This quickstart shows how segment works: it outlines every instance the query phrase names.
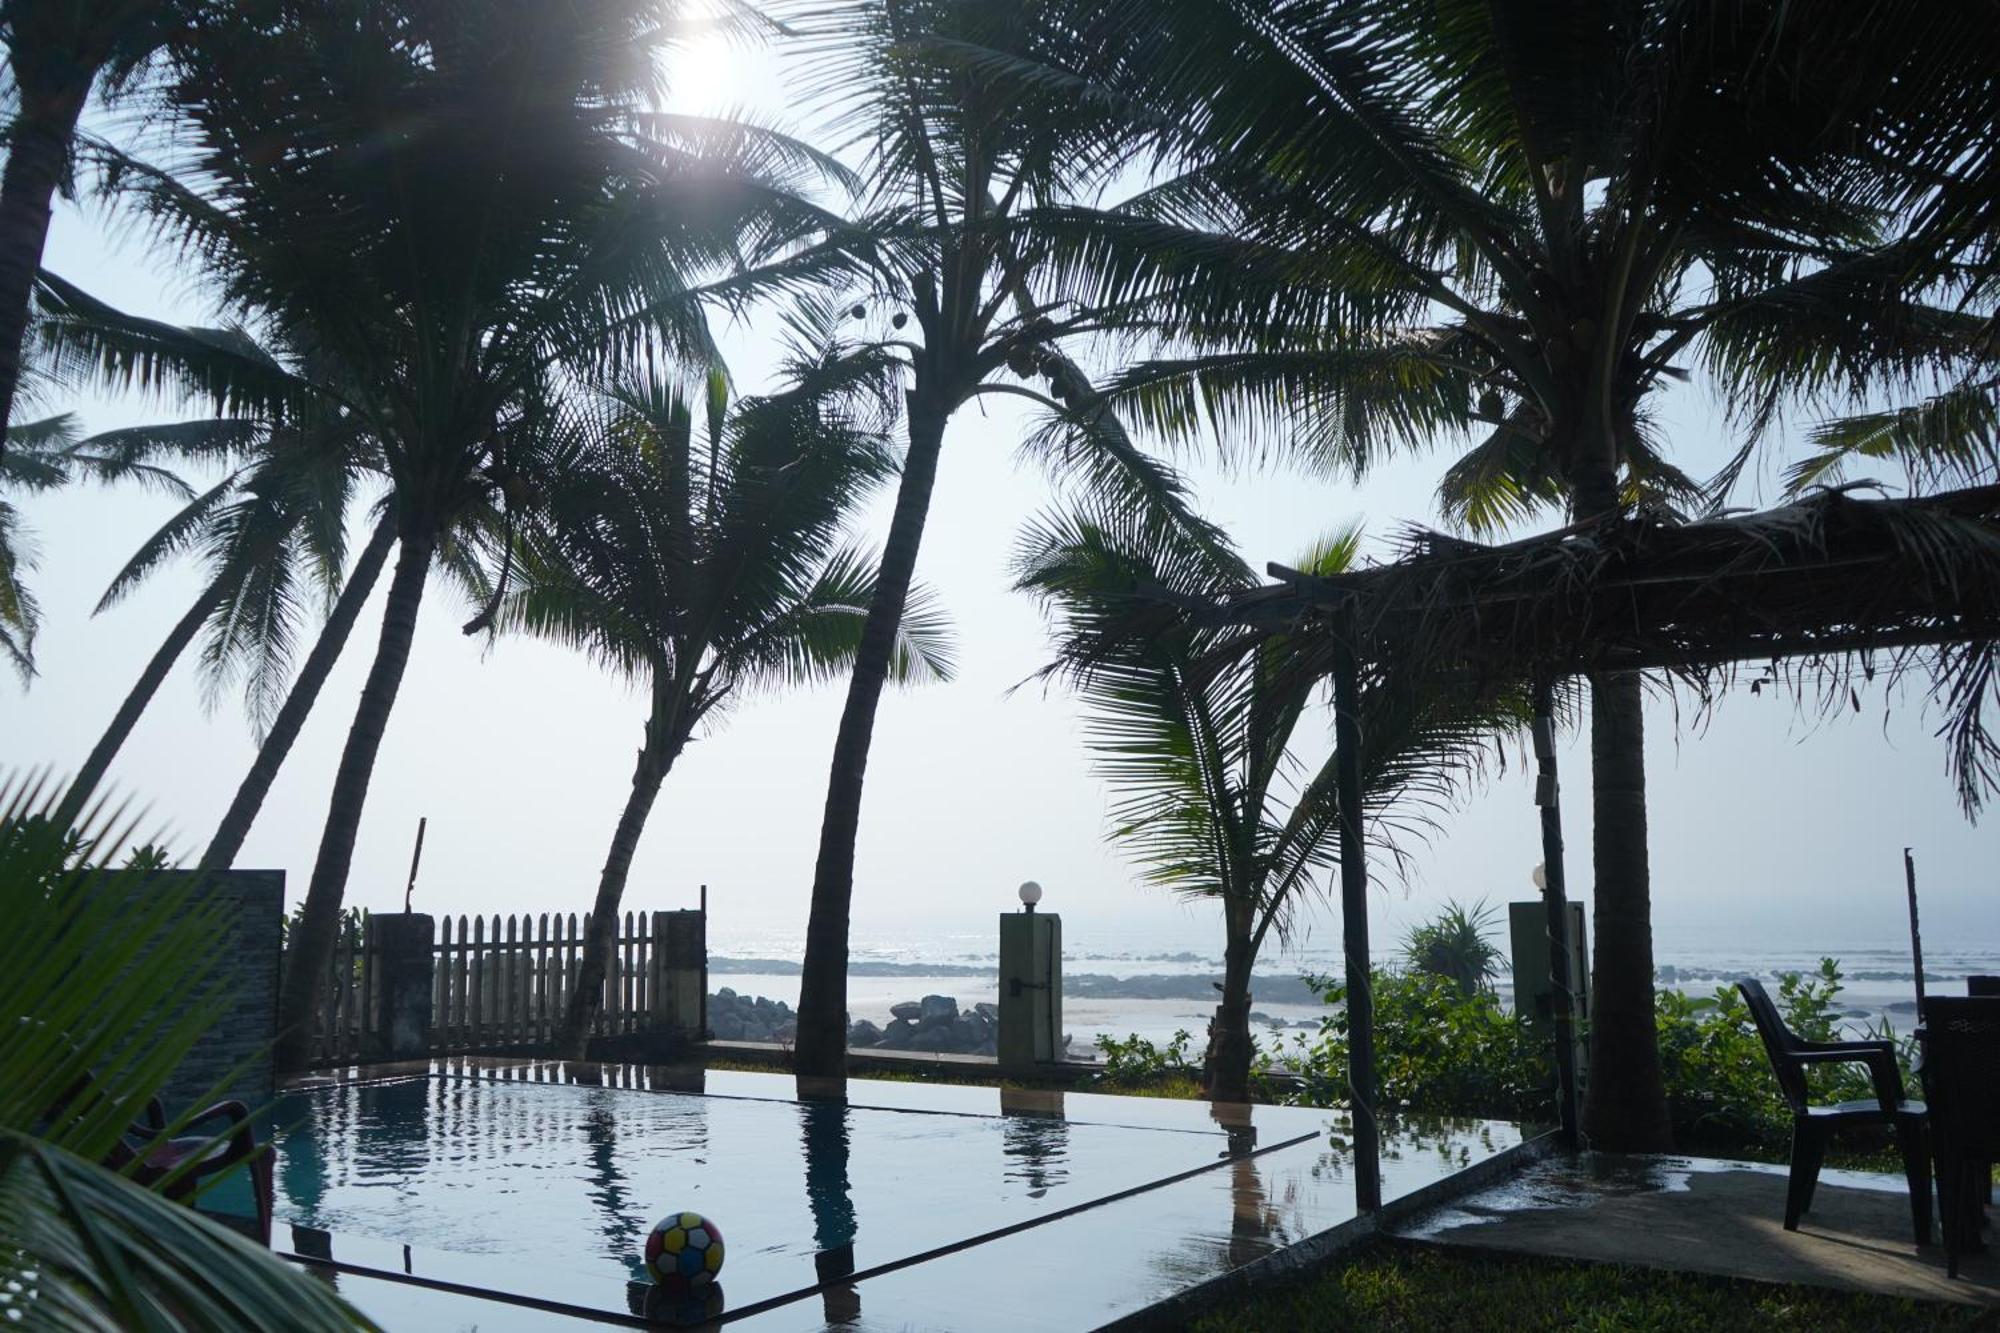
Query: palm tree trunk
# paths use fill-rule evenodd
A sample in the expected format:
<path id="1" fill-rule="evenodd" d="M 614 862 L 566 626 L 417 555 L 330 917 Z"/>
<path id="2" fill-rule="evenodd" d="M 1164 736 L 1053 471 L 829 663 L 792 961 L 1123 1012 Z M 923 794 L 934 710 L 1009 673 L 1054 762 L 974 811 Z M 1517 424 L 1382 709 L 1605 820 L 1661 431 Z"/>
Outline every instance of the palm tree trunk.
<path id="1" fill-rule="evenodd" d="M 393 516 L 383 516 L 358 560 L 317 639 L 200 862 L 200 870 L 228 869 L 235 859 L 263 803 L 377 581 L 396 536 Z"/>
<path id="2" fill-rule="evenodd" d="M 1608 1151 L 1655 1152 L 1672 1149 L 1672 1131 L 1657 1040 L 1645 781 L 1642 676 L 1622 671 L 1593 677 L 1591 703 L 1594 957 L 1592 961 L 1590 1063 L 1582 1129 L 1592 1147 Z M 1587 519 L 1609 513 L 1619 505 L 1615 470 L 1606 460 L 1580 474 L 1574 491 L 1576 516 Z"/>
<path id="3" fill-rule="evenodd" d="M 148 663 L 69 786 L 53 817 L 59 827 L 70 828 L 83 815 L 86 804 L 103 780 L 111 764 L 172 667 L 219 604 L 226 590 L 225 577 L 218 576 L 178 621 Z"/>
<path id="4" fill-rule="evenodd" d="M 281 1071 L 302 1068 L 309 1058 L 321 981 L 332 955 L 348 873 L 372 772 L 410 653 L 435 539 L 427 533 L 403 535 L 389 591 L 377 653 L 365 682 L 335 778 L 326 823 L 299 924 L 293 934 L 283 980 L 274 1060 Z"/>
<path id="5" fill-rule="evenodd" d="M 868 611 L 834 748 L 815 875 L 801 981 L 794 1069 L 800 1075 L 841 1079 L 846 1068 L 848 938 L 854 862 L 866 768 L 876 713 L 891 664 L 930 505 L 949 409 L 913 391 L 909 396 L 909 441 L 891 525 L 885 544 L 875 597 Z"/>
<path id="6" fill-rule="evenodd" d="M 686 742 L 685 728 L 677 725 L 678 711 L 673 705 L 679 689 L 654 683 L 654 700 L 633 774 L 630 792 L 620 817 L 601 874 L 576 981 L 555 1039 L 555 1055 L 565 1060 L 585 1059 L 590 1031 L 602 1009 L 602 989 L 616 940 L 619 908 L 639 840 L 664 779 Z"/>
<path id="7" fill-rule="evenodd" d="M 1620 672 L 1593 678 L 1591 713 L 1594 899 L 1590 1063 L 1583 1127 L 1593 1149 L 1626 1152 L 1670 1151 L 1672 1134 L 1657 1040 L 1646 812 L 1642 680 L 1638 673 Z"/>
<path id="8" fill-rule="evenodd" d="M 1204 1094 L 1215 1101 L 1242 1102 L 1249 1100 L 1249 1076 L 1255 1047 L 1250 1034 L 1251 974 L 1254 960 L 1248 913 L 1225 909 L 1228 932 L 1221 998 L 1209 1028 L 1209 1040 L 1204 1063 Z"/>
<path id="9" fill-rule="evenodd" d="M 0 441 L 4 438 L 18 384 L 31 295 L 41 263 L 51 218 L 54 193 L 64 176 L 71 140 L 89 92 L 92 70 L 79 81 L 55 90 L 19 89 L 20 105 L 0 182 Z"/>

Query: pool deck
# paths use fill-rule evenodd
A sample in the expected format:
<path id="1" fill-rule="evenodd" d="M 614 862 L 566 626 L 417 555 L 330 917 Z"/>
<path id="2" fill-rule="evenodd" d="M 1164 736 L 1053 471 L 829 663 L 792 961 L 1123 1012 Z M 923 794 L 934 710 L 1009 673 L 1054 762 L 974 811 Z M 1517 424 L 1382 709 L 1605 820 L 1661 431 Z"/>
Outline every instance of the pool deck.
<path id="1" fill-rule="evenodd" d="M 865 1218 L 852 1245 L 818 1255 L 783 1289 L 731 1292 L 723 1309 L 682 1314 L 683 1326 L 769 1331 L 832 1328 L 1006 1330 L 1177 1327 L 1187 1299 L 1323 1257 L 1392 1223 L 1509 1174 L 1542 1149 L 1509 1124 L 1473 1121 L 1404 1126 L 1384 1137 L 1384 1215 L 1356 1218 L 1345 1114 L 1335 1111 L 854 1079 L 846 1086 L 846 1106 L 952 1117 L 1024 1117 L 1067 1122 L 1076 1140 L 1110 1144 L 1129 1160 L 1158 1160 L 1157 1175 L 1092 1190 L 1074 1182 L 1035 1200 L 1034 1211 L 972 1228 L 942 1220 L 916 1243 L 887 1246 Z M 430 1253 L 400 1237 L 335 1235 L 288 1227 L 280 1200 L 279 1248 L 322 1273 L 387 1329 L 514 1330 L 657 1325 L 652 1289 L 616 1274 L 539 1273 L 530 1257 Z M 727 1099 L 794 1100 L 799 1087 L 789 1076 L 493 1060 L 351 1070 L 345 1081 L 422 1077 L 655 1089 Z M 989 1181 L 972 1176 L 937 1182 L 940 1202 L 991 1190 Z"/>
<path id="2" fill-rule="evenodd" d="M 1990 1251 L 1962 1257 L 1958 1279 L 1948 1278 L 1941 1244 L 1916 1245 L 1907 1193 L 1900 1177 L 1839 1170 L 1824 1170 L 1810 1209 L 1796 1232 L 1784 1231 L 1785 1167 L 1714 1159 L 1583 1154 L 1575 1157 L 1546 1156 L 1506 1182 L 1461 1197 L 1445 1208 L 1395 1229 L 1397 1236 L 1441 1244 L 1635 1265 L 1773 1282 L 1830 1287 L 1915 1299 L 2000 1307 L 2000 1258 Z"/>

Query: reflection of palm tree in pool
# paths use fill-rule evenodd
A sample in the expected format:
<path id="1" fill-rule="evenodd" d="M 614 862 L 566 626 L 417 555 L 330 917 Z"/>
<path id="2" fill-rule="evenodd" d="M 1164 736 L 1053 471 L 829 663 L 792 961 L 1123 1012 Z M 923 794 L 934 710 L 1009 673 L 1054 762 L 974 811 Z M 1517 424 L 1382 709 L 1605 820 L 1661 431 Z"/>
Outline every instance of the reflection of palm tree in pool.
<path id="1" fill-rule="evenodd" d="M 1270 1207 L 1256 1159 L 1257 1130 L 1244 1115 L 1246 1108 L 1213 1103 L 1210 1114 L 1225 1131 L 1231 1163 L 1231 1220 L 1227 1252 L 1228 1266 L 1233 1269 L 1258 1259 L 1271 1250 L 1270 1238 L 1277 1222 L 1276 1210 Z"/>
<path id="2" fill-rule="evenodd" d="M 610 1257 L 625 1264 L 635 1280 L 646 1277 L 642 1253 L 645 1225 L 635 1219 L 628 1206 L 629 1190 L 618 1164 L 617 1122 L 610 1096 L 600 1092 L 593 1099 L 583 1121 L 590 1187 L 589 1200 L 602 1214 L 600 1229 L 605 1237 Z"/>
<path id="3" fill-rule="evenodd" d="M 277 1157 L 277 1185 L 288 1207 L 279 1211 L 280 1219 L 308 1226 L 320 1225 L 320 1212 L 328 1182 L 327 1144 L 339 1141 L 341 1121 L 346 1118 L 348 1100 L 356 1089 L 335 1090 L 310 1096 L 286 1095 L 277 1100 L 272 1117 Z"/>
<path id="4" fill-rule="evenodd" d="M 850 1146 L 849 1107 L 842 1101 L 803 1101 L 799 1103 L 808 1200 L 814 1223 L 815 1275 L 820 1284 L 835 1283 L 856 1271 L 853 1245 L 858 1229 L 849 1176 Z M 849 1323 L 860 1317 L 859 1291 L 851 1285 L 829 1286 L 823 1293 L 825 1320 L 830 1325 Z"/>

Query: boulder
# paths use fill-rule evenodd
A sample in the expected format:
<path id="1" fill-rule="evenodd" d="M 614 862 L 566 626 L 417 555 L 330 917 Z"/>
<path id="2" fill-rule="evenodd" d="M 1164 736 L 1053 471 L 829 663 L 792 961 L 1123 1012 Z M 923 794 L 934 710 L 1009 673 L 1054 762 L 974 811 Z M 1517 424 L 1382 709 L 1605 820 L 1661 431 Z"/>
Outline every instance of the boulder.
<path id="1" fill-rule="evenodd" d="M 914 1001 L 900 1003 L 891 1007 L 890 1013 L 893 1019 L 914 1021 L 922 1016 L 922 1005 Z"/>
<path id="2" fill-rule="evenodd" d="M 907 1019 L 899 1018 L 891 1022 L 883 1032 L 877 1046 L 884 1049 L 910 1049 L 916 1033 L 915 1024 Z"/>
<path id="3" fill-rule="evenodd" d="M 848 1034 L 848 1044 L 850 1048 L 863 1048 L 875 1046 L 882 1038 L 882 1030 L 869 1020 L 860 1020 L 850 1026 Z"/>
<path id="4" fill-rule="evenodd" d="M 729 1000 L 737 998 L 737 994 L 731 987 L 722 987 L 716 994 L 714 998 L 725 1000 Z"/>
<path id="5" fill-rule="evenodd" d="M 920 1020 L 926 1025 L 937 1022 L 957 1020 L 958 1015 L 958 1006 L 955 997 L 927 995 L 920 1000 Z"/>
<path id="6" fill-rule="evenodd" d="M 974 1012 L 987 1019 L 997 1021 L 999 1014 L 999 1008 L 997 1004 L 992 1002 L 979 1002 L 974 1005 Z"/>

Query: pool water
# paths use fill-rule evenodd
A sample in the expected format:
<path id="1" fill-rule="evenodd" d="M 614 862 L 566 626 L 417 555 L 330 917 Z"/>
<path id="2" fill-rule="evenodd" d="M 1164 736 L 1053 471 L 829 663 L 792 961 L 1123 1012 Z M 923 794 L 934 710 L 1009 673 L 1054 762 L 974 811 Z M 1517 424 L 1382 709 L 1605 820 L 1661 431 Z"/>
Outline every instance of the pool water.
<path id="1" fill-rule="evenodd" d="M 1342 1130 L 1336 1113 L 1066 1094 L 1017 1094 L 930 1085 L 857 1083 L 847 1102 L 793 1100 L 790 1078 L 709 1072 L 700 1093 L 501 1079 L 435 1070 L 428 1075 L 324 1086 L 287 1094 L 276 1110 L 278 1248 L 347 1264 L 349 1273 L 403 1273 L 460 1288 L 628 1317 L 650 1292 L 639 1254 L 656 1219 L 685 1210 L 711 1217 L 726 1240 L 726 1319 L 766 1315 L 792 1327 L 804 1295 L 823 1293 L 826 1323 L 854 1324 L 835 1307 L 877 1291 L 870 1309 L 905 1312 L 887 1326 L 950 1327 L 1027 1327 L 1023 1312 L 1074 1328 L 1064 1310 L 1130 1308 L 1309 1236 L 1352 1214 Z M 1519 1142 L 1513 1127 L 1485 1126 L 1434 1141 L 1392 1143 L 1384 1171 L 1416 1186 Z M 1071 1288 L 1068 1301 L 1046 1307 L 1037 1289 Z M 1035 1274 L 1006 1273 L 1029 1255 Z"/>

